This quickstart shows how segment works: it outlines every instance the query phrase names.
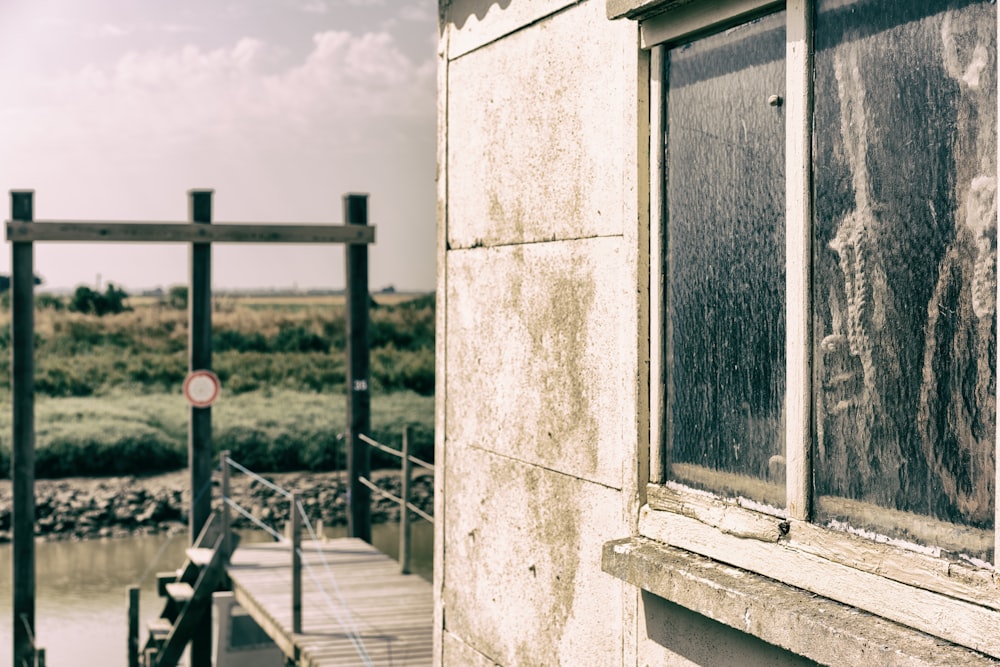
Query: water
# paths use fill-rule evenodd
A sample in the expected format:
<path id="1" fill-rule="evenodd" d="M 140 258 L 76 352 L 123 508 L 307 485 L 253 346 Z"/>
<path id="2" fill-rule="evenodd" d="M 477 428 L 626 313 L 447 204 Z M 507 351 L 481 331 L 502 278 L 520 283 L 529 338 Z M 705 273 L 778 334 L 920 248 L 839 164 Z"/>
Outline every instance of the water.
<path id="1" fill-rule="evenodd" d="M 39 543 L 36 547 L 36 625 L 38 645 L 45 648 L 47 663 L 55 666 L 114 667 L 127 665 L 127 588 L 142 579 L 140 639 L 144 641 L 146 622 L 158 616 L 163 604 L 155 590 L 155 572 L 175 569 L 183 563 L 187 533 L 172 537 L 154 536 L 72 542 Z M 0 545 L 0 571 L 7 573 L 0 580 L 0 666 L 10 667 L 12 636 L 11 546 Z M 419 520 L 412 527 L 412 570 L 429 581 L 432 567 L 433 527 Z M 398 554 L 398 523 L 373 525 L 373 545 L 395 559 Z M 346 531 L 340 527 L 325 530 L 327 537 L 343 537 Z M 247 535 L 243 540 L 268 539 L 266 535 Z"/>

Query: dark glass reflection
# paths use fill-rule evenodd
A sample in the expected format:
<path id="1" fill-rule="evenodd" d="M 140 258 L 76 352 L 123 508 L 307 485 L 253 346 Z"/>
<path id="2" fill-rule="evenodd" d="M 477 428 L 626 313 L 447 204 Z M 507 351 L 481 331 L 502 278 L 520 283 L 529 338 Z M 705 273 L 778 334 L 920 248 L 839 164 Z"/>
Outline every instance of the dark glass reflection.
<path id="1" fill-rule="evenodd" d="M 666 94 L 666 164 L 667 388 L 667 445 L 671 477 L 722 493 L 737 493 L 760 501 L 784 504 L 782 416 L 784 393 L 784 119 L 779 97 L 784 95 L 785 16 L 782 12 L 668 51 Z M 774 485 L 746 483 L 746 477 L 773 481 Z"/>
<path id="2" fill-rule="evenodd" d="M 815 192 L 814 287 L 816 426 L 815 482 L 821 519 L 835 519 L 885 534 L 988 556 L 991 536 L 940 543 L 926 516 L 988 530 L 993 527 L 996 354 L 996 7 L 993 3 L 914 0 L 820 0 L 816 19 L 814 179 Z M 865 512 L 870 504 L 901 512 Z"/>

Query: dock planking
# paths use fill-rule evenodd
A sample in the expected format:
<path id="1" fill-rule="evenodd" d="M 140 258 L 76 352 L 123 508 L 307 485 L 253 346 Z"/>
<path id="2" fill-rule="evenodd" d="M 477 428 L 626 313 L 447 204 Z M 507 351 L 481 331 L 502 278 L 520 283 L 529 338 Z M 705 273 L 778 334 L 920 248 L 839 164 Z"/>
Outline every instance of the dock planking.
<path id="1" fill-rule="evenodd" d="M 236 599 L 288 656 L 294 656 L 300 665 L 311 667 L 335 665 L 365 664 L 348 631 L 355 631 L 372 665 L 390 667 L 430 665 L 432 661 L 433 592 L 431 584 L 418 576 L 400 574 L 398 563 L 360 539 L 342 538 L 322 541 L 303 541 L 302 546 L 302 633 L 292 633 L 292 561 L 289 544 L 283 543 L 241 545 L 232 556 L 228 571 Z"/>

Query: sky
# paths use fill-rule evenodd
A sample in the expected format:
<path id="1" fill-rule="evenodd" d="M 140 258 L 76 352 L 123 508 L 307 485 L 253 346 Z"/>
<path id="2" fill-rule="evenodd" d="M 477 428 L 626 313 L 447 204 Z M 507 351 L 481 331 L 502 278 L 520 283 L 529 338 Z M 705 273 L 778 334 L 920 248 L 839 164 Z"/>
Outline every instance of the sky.
<path id="1" fill-rule="evenodd" d="M 213 188 L 215 222 L 341 223 L 343 193 L 369 193 L 369 220 L 377 229 L 369 260 L 371 289 L 432 290 L 435 282 L 435 104 L 436 0 L 4 0 L 0 4 L 0 185 L 5 192 L 3 220 L 10 218 L 9 189 L 34 189 L 36 220 L 186 221 L 188 189 Z M 35 244 L 35 270 L 50 290 L 111 282 L 136 290 L 187 282 L 187 249 L 184 245 Z M 217 246 L 212 247 L 214 289 L 343 288 L 344 246 Z M 0 249 L 0 273 L 10 273 L 10 251 Z"/>

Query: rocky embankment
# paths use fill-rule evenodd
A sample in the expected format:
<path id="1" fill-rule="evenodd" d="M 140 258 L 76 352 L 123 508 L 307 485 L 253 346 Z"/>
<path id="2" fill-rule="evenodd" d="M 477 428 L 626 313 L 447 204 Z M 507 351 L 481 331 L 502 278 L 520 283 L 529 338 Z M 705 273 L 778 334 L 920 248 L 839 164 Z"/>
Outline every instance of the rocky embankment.
<path id="1" fill-rule="evenodd" d="M 36 481 L 36 535 L 40 540 L 80 539 L 177 532 L 185 529 L 191 496 L 187 470 L 149 477 L 75 478 Z M 341 473 L 303 473 L 269 474 L 268 479 L 282 488 L 297 494 L 311 522 L 322 520 L 326 526 L 346 524 L 346 476 Z M 280 531 L 289 517 L 289 501 L 265 484 L 236 472 L 231 478 L 232 498 L 255 518 Z M 415 474 L 411 486 L 411 501 L 427 513 L 433 512 L 433 476 Z M 12 511 L 12 486 L 10 480 L 1 480 L 0 485 L 0 542 L 10 541 Z M 399 505 L 380 496 L 372 499 L 372 522 L 399 520 Z M 374 473 L 373 478 L 378 486 L 398 496 L 400 492 L 399 472 Z M 250 528 L 254 524 L 251 520 L 234 512 L 234 525 L 238 528 Z M 220 506 L 219 476 L 217 472 L 213 478 L 213 507 Z"/>

